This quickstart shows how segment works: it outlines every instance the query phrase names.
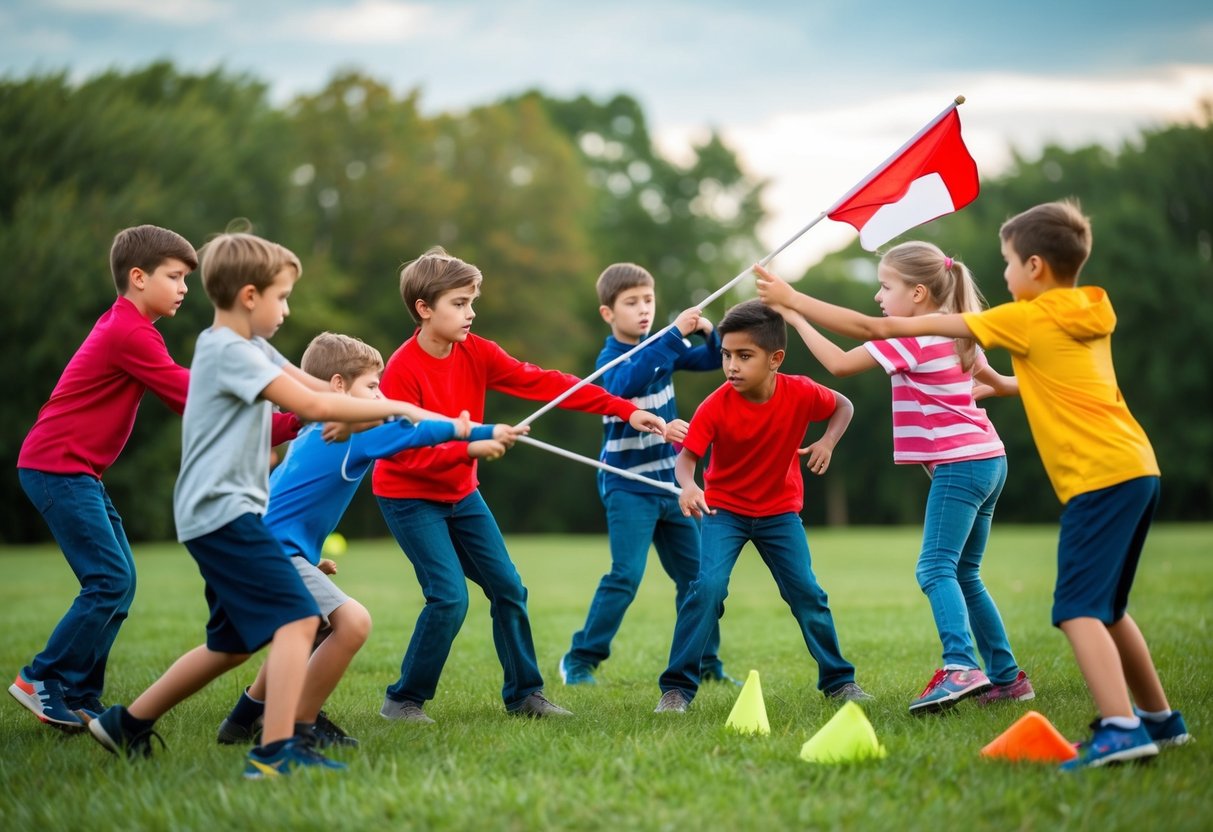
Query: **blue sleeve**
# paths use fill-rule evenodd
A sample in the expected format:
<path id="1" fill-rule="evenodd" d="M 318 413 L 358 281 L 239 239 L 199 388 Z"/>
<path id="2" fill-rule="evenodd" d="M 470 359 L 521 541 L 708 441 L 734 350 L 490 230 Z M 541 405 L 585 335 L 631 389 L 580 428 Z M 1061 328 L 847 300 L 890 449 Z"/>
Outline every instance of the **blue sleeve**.
<path id="1" fill-rule="evenodd" d="M 672 329 L 604 374 L 600 384 L 611 394 L 627 399 L 642 395 L 660 372 L 675 367 L 678 359 L 688 348 L 677 329 Z M 617 357 L 604 350 L 599 357 L 597 366 L 602 366 Z"/>
<path id="2" fill-rule="evenodd" d="M 352 466 L 373 460 L 392 456 L 403 450 L 440 444 L 456 439 L 454 423 L 443 420 L 424 420 L 415 424 L 401 419 L 352 435 L 349 441 L 351 446 L 349 462 Z"/>
<path id="3" fill-rule="evenodd" d="M 496 424 L 487 424 L 475 427 L 471 431 L 467 441 L 470 442 L 493 439 L 493 432 Z"/>
<path id="4" fill-rule="evenodd" d="M 677 359 L 674 366 L 675 370 L 705 371 L 719 370 L 721 366 L 721 344 L 720 337 L 715 329 L 705 338 L 703 344 L 686 350 Z"/>

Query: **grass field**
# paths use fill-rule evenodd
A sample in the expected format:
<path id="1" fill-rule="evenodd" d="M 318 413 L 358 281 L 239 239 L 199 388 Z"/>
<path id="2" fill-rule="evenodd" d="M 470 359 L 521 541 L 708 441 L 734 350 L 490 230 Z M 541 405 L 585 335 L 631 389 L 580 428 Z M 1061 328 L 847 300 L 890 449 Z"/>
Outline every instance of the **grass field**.
<path id="1" fill-rule="evenodd" d="M 814 566 L 830 596 L 844 652 L 858 667 L 858 680 L 878 698 L 865 709 L 889 755 L 884 761 L 824 767 L 799 761 L 799 748 L 835 711 L 815 689 L 816 670 L 767 571 L 752 550 L 739 561 L 722 625 L 722 656 L 733 675 L 760 670 L 772 734 L 764 738 L 735 735 L 723 726 L 738 689 L 707 686 L 686 715 L 653 715 L 673 622 L 672 585 L 654 562 L 594 688 L 565 689 L 555 669 L 607 563 L 605 539 L 594 537 L 513 537 L 508 543 L 528 587 L 535 639 L 551 699 L 575 711 L 575 720 L 528 721 L 505 716 L 486 603 L 476 595 L 429 712 L 438 722 L 430 727 L 389 723 L 377 716 L 385 686 L 392 682 L 422 599 L 409 565 L 392 543 L 355 541 L 340 562 L 339 583 L 372 611 L 376 629 L 326 710 L 363 745 L 338 755 L 351 764 L 348 773 L 265 782 L 242 781 L 243 750 L 215 744 L 215 727 L 256 670 L 255 660 L 180 706 L 157 724 L 168 748 L 150 761 L 128 763 L 110 755 L 87 736 L 67 736 L 42 726 L 12 700 L 0 707 L 0 829 L 696 829 L 1090 829 L 1212 829 L 1213 821 L 1213 526 L 1161 526 L 1152 533 L 1131 609 L 1149 639 L 1173 704 L 1183 710 L 1197 743 L 1165 752 L 1151 764 L 1061 776 L 1050 766 L 985 761 L 978 750 L 1032 706 L 1074 740 L 1085 736 L 1093 710 L 1063 637 L 1049 625 L 1055 530 L 1049 527 L 996 527 L 983 573 L 1003 613 L 1017 654 L 1039 691 L 1036 701 L 982 710 L 969 702 L 940 717 L 912 718 L 904 710 L 938 664 L 938 645 L 927 604 L 914 583 L 917 529 L 860 529 L 810 532 Z M 179 654 L 202 640 L 205 609 L 198 573 L 184 549 L 175 545 L 138 546 L 139 584 L 136 604 L 111 657 L 106 701 L 130 701 Z M 38 650 L 75 592 L 75 582 L 55 547 L 0 548 L 1 672 L 10 677 Z"/>

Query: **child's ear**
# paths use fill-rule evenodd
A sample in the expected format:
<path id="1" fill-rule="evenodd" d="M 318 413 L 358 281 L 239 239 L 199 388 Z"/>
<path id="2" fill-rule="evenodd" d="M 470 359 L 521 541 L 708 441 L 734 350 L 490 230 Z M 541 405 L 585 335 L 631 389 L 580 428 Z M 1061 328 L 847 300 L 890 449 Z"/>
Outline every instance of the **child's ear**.
<path id="1" fill-rule="evenodd" d="M 329 381 L 330 388 L 333 392 L 340 393 L 346 393 L 346 386 L 344 378 L 341 374 L 337 373 L 332 376 Z"/>
<path id="2" fill-rule="evenodd" d="M 133 267 L 128 274 L 128 288 L 133 288 L 141 291 L 146 288 L 147 274 L 141 268 Z"/>
<path id="3" fill-rule="evenodd" d="M 258 293 L 257 288 L 252 284 L 246 284 L 239 289 L 236 295 L 236 301 L 241 304 L 246 308 L 250 310 L 254 307 Z"/>
<path id="4" fill-rule="evenodd" d="M 612 307 L 605 305 L 600 305 L 599 310 L 602 319 L 609 325 L 613 324 L 614 313 Z"/>
<path id="5" fill-rule="evenodd" d="M 772 371 L 778 370 L 782 364 L 786 356 L 786 351 L 783 349 L 779 349 L 770 353 L 769 358 L 769 366 Z"/>
<path id="6" fill-rule="evenodd" d="M 414 304 L 414 308 L 419 318 L 424 321 L 432 317 L 433 312 L 429 305 L 422 299 L 417 299 Z"/>
<path id="7" fill-rule="evenodd" d="M 915 285 L 912 291 L 912 301 L 915 303 L 920 303 L 924 301 L 929 297 L 929 293 L 927 287 L 923 284 L 920 283 Z"/>

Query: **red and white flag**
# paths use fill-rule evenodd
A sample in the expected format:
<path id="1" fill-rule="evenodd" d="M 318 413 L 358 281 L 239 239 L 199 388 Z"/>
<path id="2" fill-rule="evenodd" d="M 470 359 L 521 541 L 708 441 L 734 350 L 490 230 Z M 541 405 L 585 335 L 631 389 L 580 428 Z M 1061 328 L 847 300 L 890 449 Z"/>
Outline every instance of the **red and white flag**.
<path id="1" fill-rule="evenodd" d="M 973 201 L 980 191 L 976 165 L 963 141 L 958 113 L 954 108 L 836 205 L 826 214 L 830 219 L 850 224 L 858 230 L 862 247 L 871 251 L 910 228 L 958 210 Z"/>

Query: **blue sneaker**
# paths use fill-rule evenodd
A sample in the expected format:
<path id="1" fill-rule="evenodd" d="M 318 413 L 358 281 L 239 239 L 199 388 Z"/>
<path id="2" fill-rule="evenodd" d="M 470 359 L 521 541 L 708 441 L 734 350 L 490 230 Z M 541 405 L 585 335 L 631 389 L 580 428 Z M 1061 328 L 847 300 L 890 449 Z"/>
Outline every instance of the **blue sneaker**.
<path id="1" fill-rule="evenodd" d="M 743 682 L 731 676 L 724 670 L 722 666 L 718 666 L 701 670 L 700 675 L 700 683 L 718 683 L 727 684 L 739 687 L 743 686 Z"/>
<path id="2" fill-rule="evenodd" d="M 919 696 L 909 704 L 909 713 L 914 714 L 937 712 L 950 707 L 964 698 L 979 694 L 991 687 L 991 683 L 985 673 L 978 669 L 954 670 L 939 669 L 935 674 Z"/>
<path id="3" fill-rule="evenodd" d="M 596 680 L 590 667 L 573 661 L 570 654 L 566 653 L 560 661 L 559 670 L 562 681 L 566 686 L 583 685 L 596 685 Z"/>
<path id="4" fill-rule="evenodd" d="M 68 705 L 71 709 L 81 720 L 86 726 L 92 719 L 96 718 L 107 709 L 96 696 L 89 696 Z"/>
<path id="5" fill-rule="evenodd" d="M 52 679 L 41 681 L 26 679 L 20 671 L 8 691 L 14 698 L 29 710 L 42 722 L 65 731 L 74 732 L 82 731 L 85 727 L 84 721 L 67 706 L 61 684 L 58 680 Z"/>
<path id="6" fill-rule="evenodd" d="M 1103 724 L 1098 719 L 1090 725 L 1093 732 L 1092 738 L 1079 746 L 1079 756 L 1061 765 L 1059 770 L 1069 772 L 1111 764 L 1151 758 L 1159 754 L 1159 748 L 1151 738 L 1143 722 L 1133 729 L 1125 729 Z"/>
<path id="7" fill-rule="evenodd" d="M 88 722 L 88 730 L 101 745 L 113 753 L 128 757 L 152 757 L 152 738 L 159 740 L 163 749 L 164 745 L 163 739 L 150 727 L 151 723 L 145 723 L 148 727 L 138 730 L 131 730 L 128 726 L 131 719 L 123 705 L 116 705 L 107 709 Z"/>
<path id="8" fill-rule="evenodd" d="M 308 735 L 297 735 L 282 743 L 275 753 L 266 756 L 261 746 L 255 747 L 247 753 L 247 765 L 242 775 L 247 779 L 264 779 L 291 775 L 296 769 L 305 768 L 338 771 L 348 769 L 345 764 L 328 758 L 314 749 L 314 737 Z"/>
<path id="9" fill-rule="evenodd" d="M 1135 714 L 1139 716 L 1151 739 L 1159 748 L 1182 745 L 1191 742 L 1194 738 L 1189 734 L 1184 720 L 1180 712 L 1173 710 L 1165 720 L 1160 721 L 1152 720 L 1142 714 L 1139 709 L 1134 708 Z"/>

